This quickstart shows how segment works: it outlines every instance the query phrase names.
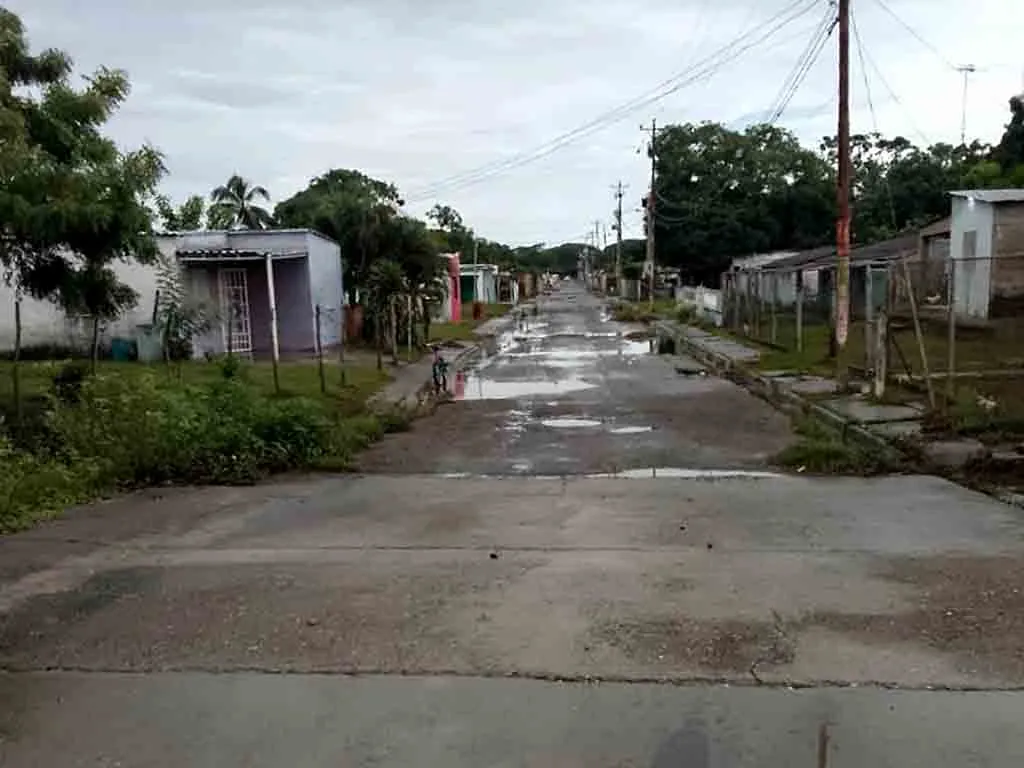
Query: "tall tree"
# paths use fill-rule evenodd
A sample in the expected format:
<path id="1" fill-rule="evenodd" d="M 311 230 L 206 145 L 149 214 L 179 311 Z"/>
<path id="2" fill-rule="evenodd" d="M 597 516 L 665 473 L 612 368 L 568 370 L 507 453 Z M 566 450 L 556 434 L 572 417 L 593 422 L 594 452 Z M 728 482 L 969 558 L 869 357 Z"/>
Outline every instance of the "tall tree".
<path id="1" fill-rule="evenodd" d="M 6 77 L 0 79 L 0 129 L 8 134 L 0 153 L 5 182 L 0 185 L 0 226 L 3 230 L 0 259 L 6 279 L 16 287 L 15 318 L 16 331 L 15 360 L 20 352 L 20 306 L 22 294 L 71 303 L 71 295 L 88 296 L 92 306 L 108 308 L 125 297 L 122 287 L 103 270 L 116 259 L 150 259 L 156 252 L 151 229 L 151 214 L 144 201 L 150 197 L 164 168 L 159 153 L 149 148 L 123 153 L 101 130 L 128 92 L 127 77 L 119 70 L 99 69 L 81 91 L 69 85 L 70 58 L 54 50 L 31 56 L 21 23 L 16 16 L 0 8 L 0 64 Z M 18 365 L 13 366 L 15 395 L 19 395 Z"/>
<path id="2" fill-rule="evenodd" d="M 992 160 L 998 163 L 1005 174 L 1011 173 L 1017 166 L 1024 165 L 1024 97 L 1018 95 L 1011 98 L 1009 102 L 1011 118 L 999 143 L 993 151 Z"/>
<path id="3" fill-rule="evenodd" d="M 206 217 L 206 202 L 203 197 L 196 195 L 189 196 L 181 206 L 175 208 L 166 196 L 160 195 L 155 200 L 158 215 L 165 230 L 175 232 L 200 230 L 204 228 Z"/>
<path id="4" fill-rule="evenodd" d="M 230 177 L 225 185 L 215 188 L 211 193 L 211 203 L 209 214 L 211 226 L 218 228 L 264 229 L 270 226 L 273 220 L 269 212 L 259 205 L 259 201 L 270 202 L 270 196 L 263 186 L 254 185 L 236 173 Z"/>
<path id="5" fill-rule="evenodd" d="M 346 169 L 334 169 L 321 176 L 314 178 L 306 188 L 279 204 L 275 209 L 275 219 L 283 226 L 310 227 L 335 240 L 340 244 L 345 264 L 346 287 L 353 301 L 360 289 L 365 289 L 370 266 L 381 256 L 384 227 L 396 216 L 403 203 L 394 185 L 367 176 L 359 171 Z"/>

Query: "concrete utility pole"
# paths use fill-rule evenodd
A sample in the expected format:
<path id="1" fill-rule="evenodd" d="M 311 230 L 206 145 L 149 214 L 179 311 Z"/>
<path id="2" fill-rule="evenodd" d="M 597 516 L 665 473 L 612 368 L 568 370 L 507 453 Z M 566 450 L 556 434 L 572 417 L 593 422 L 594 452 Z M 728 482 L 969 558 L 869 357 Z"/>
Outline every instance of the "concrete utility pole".
<path id="1" fill-rule="evenodd" d="M 956 68 L 963 76 L 962 109 L 961 132 L 961 145 L 966 147 L 967 121 L 967 111 L 969 80 L 969 75 L 976 72 L 976 66 L 968 64 Z"/>
<path id="2" fill-rule="evenodd" d="M 838 0 L 839 52 L 839 73 L 837 201 L 838 214 L 837 227 L 837 272 L 835 296 L 835 338 L 837 371 L 840 381 L 845 381 L 846 377 L 844 349 L 847 341 L 849 324 L 850 237 L 851 221 L 850 198 L 850 119 L 849 106 L 850 0 Z"/>
<path id="3" fill-rule="evenodd" d="M 640 127 L 644 131 L 650 130 L 651 137 L 649 152 L 651 161 L 649 194 L 646 207 L 647 231 L 645 268 L 647 272 L 649 288 L 649 303 L 653 308 L 655 277 L 655 210 L 656 152 L 656 142 L 657 130 L 656 119 L 652 119 L 650 128 Z"/>
<path id="4" fill-rule="evenodd" d="M 616 243 L 615 258 L 616 293 L 621 296 L 622 266 L 621 262 L 622 252 L 622 205 L 624 190 L 622 182 L 618 181 L 615 192 L 616 199 L 615 222 Z"/>

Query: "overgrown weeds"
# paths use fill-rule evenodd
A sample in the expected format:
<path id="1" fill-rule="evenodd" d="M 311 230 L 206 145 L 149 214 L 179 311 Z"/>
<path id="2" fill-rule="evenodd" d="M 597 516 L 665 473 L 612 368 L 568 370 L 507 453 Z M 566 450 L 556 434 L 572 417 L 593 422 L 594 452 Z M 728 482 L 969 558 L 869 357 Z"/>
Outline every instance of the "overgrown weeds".
<path id="1" fill-rule="evenodd" d="M 65 506 L 119 490 L 169 483 L 247 484 L 275 472 L 305 469 L 346 469 L 356 453 L 388 432 L 408 429 L 408 413 L 360 414 L 330 398 L 272 395 L 250 380 L 247 366 L 225 365 L 217 376 L 201 383 L 185 383 L 155 370 L 134 371 L 129 377 L 111 369 L 90 377 L 66 367 L 57 372 L 49 391 L 36 391 L 22 406 L 20 420 L 14 421 L 11 407 L 0 410 L 0 531 L 17 529 Z"/>
<path id="2" fill-rule="evenodd" d="M 836 430 L 813 418 L 805 417 L 795 423 L 794 430 L 798 439 L 775 457 L 775 463 L 795 471 L 823 475 L 846 475 L 869 476 L 890 473 L 898 469 L 898 463 L 885 451 L 869 449 L 857 443 L 847 440 Z"/>

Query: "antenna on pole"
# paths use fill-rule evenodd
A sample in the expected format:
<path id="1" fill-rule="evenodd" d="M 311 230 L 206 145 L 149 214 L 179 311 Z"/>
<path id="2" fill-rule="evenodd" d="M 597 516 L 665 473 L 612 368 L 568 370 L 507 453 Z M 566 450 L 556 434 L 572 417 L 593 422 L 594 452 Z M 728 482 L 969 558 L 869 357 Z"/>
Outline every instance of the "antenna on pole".
<path id="1" fill-rule="evenodd" d="M 967 107 L 969 83 L 969 76 L 977 71 L 975 65 L 969 64 L 957 67 L 957 71 L 963 75 L 962 109 L 961 130 L 961 145 L 966 147 L 967 119 Z"/>

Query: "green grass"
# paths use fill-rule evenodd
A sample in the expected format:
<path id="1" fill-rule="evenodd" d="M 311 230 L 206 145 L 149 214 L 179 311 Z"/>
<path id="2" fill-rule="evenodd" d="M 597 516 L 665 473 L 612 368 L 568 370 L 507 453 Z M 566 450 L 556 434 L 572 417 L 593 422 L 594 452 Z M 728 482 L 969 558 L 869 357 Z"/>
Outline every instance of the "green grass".
<path id="1" fill-rule="evenodd" d="M 846 440 L 837 432 L 816 419 L 806 418 L 793 425 L 797 440 L 774 457 L 776 463 L 786 468 L 804 473 L 826 475 L 854 475 L 865 476 L 885 473 L 895 468 L 888 458 L 876 450 L 870 450 Z"/>
<path id="2" fill-rule="evenodd" d="M 279 369 L 280 391 L 275 388 L 271 364 L 187 361 L 179 365 L 101 362 L 93 375 L 59 391 L 53 378 L 68 366 L 63 362 L 25 362 L 20 365 L 22 401 L 20 419 L 12 399 L 11 363 L 0 363 L 0 532 L 21 529 L 69 505 L 120 490 L 162 483 L 245 483 L 275 472 L 297 469 L 346 469 L 357 452 L 387 433 L 408 428 L 410 413 L 366 413 L 366 400 L 390 379 L 371 365 L 346 365 L 346 385 L 341 385 L 338 365 L 325 366 L 326 391 L 322 393 L 318 368 L 314 363 L 282 363 Z"/>
<path id="3" fill-rule="evenodd" d="M 505 315 L 513 308 L 513 304 L 501 303 L 491 303 L 482 305 L 483 311 L 479 320 L 472 320 L 472 305 L 462 305 L 462 318 L 459 322 L 439 323 L 432 323 L 430 330 L 430 342 L 457 341 L 475 341 L 477 337 L 474 333 L 475 329 L 487 321 Z"/>
<path id="4" fill-rule="evenodd" d="M 356 411 L 391 378 L 385 371 L 378 371 L 371 365 L 345 365 L 346 386 L 341 386 L 341 370 L 337 361 L 325 362 L 326 393 L 321 392 L 319 369 L 316 362 L 283 362 L 279 364 L 280 395 L 286 397 L 306 397 L 338 406 L 344 412 Z M 153 375 L 166 379 L 169 385 L 210 385 L 224 379 L 221 363 L 214 361 L 185 361 L 173 364 L 99 361 L 96 374 L 117 377 L 129 382 Z M 51 391 L 53 378 L 67 363 L 55 361 L 20 363 L 20 377 L 23 397 Z M 247 362 L 239 360 L 240 378 L 261 395 L 276 396 L 272 364 L 268 362 Z M 12 363 L 0 361 L 0 401 L 8 401 L 13 394 Z M 74 361 L 87 367 L 88 361 Z"/>

